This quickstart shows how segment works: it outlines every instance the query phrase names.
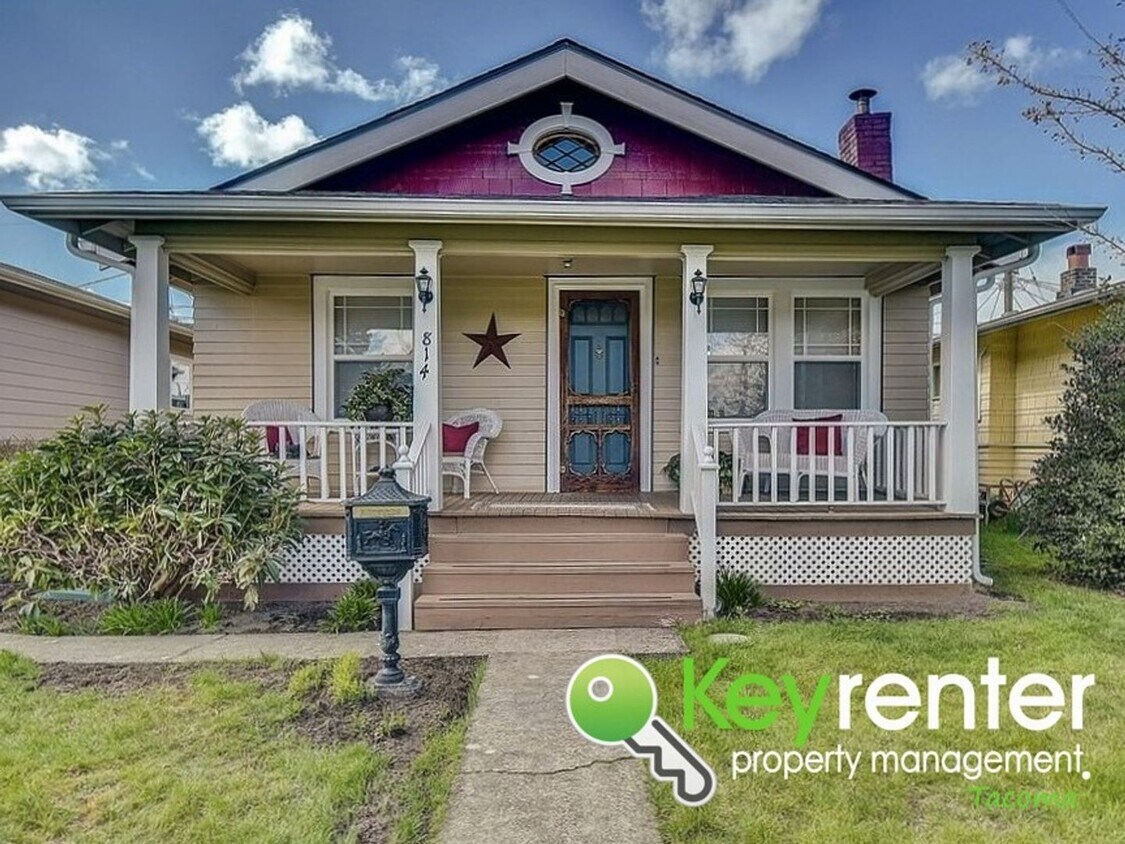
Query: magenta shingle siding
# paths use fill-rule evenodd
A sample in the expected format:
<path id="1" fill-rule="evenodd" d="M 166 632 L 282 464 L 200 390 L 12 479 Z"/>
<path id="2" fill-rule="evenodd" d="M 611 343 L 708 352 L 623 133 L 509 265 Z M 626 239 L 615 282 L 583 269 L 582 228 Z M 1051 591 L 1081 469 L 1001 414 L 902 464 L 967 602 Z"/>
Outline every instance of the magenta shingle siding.
<path id="1" fill-rule="evenodd" d="M 507 154 L 507 143 L 518 141 L 526 126 L 538 118 L 558 113 L 560 101 L 574 102 L 574 113 L 590 117 L 607 126 L 615 141 L 626 145 L 626 155 L 617 157 L 607 173 L 591 183 L 574 186 L 575 197 L 825 196 L 823 191 L 611 99 L 571 83 L 561 83 L 526 96 L 374 160 L 361 164 L 309 186 L 311 190 L 351 191 L 440 196 L 559 196 L 559 187 L 539 181 L 525 171 L 517 156 Z"/>

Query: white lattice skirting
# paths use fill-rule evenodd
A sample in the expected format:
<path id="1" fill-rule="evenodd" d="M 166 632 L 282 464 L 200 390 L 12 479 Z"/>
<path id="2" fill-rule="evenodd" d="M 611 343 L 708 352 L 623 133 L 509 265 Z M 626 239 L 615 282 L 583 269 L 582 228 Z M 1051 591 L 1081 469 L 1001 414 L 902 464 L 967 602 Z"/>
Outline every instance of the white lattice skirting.
<path id="1" fill-rule="evenodd" d="M 970 583 L 974 548 L 973 537 L 949 535 L 902 536 L 722 536 L 717 539 L 717 567 L 720 572 L 743 572 L 763 585 L 935 585 Z M 698 575 L 699 563 L 699 540 L 693 535 L 689 545 L 690 558 Z"/>
<path id="2" fill-rule="evenodd" d="M 319 584 L 352 583 L 367 576 L 359 566 L 347 558 L 345 537 L 341 534 L 306 534 L 298 547 L 287 555 L 282 567 L 280 582 L 294 584 Z M 414 582 L 422 582 L 422 570 L 428 561 L 428 555 L 417 562 L 414 569 Z"/>

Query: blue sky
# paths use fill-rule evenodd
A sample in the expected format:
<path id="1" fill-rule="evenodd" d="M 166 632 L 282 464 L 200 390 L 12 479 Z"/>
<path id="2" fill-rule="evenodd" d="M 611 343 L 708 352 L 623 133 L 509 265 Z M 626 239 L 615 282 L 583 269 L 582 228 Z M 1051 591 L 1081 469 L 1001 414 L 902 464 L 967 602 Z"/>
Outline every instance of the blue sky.
<path id="1" fill-rule="evenodd" d="M 1093 162 L 1081 162 L 1021 118 L 1022 93 L 981 83 L 954 58 L 975 38 L 1010 43 L 1042 77 L 1094 84 L 1097 68 L 1058 0 L 1008 2 L 891 0 L 570 0 L 564 3 L 505 0 L 383 2 L 360 0 L 282 4 L 257 0 L 119 0 L 97 3 L 57 0 L 5 0 L 0 40 L 0 193 L 61 186 L 107 189 L 206 188 L 246 168 L 223 162 L 254 161 L 300 142 L 331 135 L 449 81 L 461 80 L 566 35 L 827 151 L 835 151 L 837 130 L 852 109 L 845 94 L 863 84 L 881 90 L 875 107 L 894 111 L 895 173 L 901 183 L 932 197 L 1125 205 L 1125 183 Z M 0 217 L 0 258 L 77 284 L 112 274 L 66 256 L 61 235 L 2 210 Z M 1121 30 L 1125 15 L 1112 0 L 1070 0 L 1070 8 L 1097 34 Z M 1053 283 L 1061 263 L 1060 246 L 1049 251 L 1035 272 Z M 1112 209 L 1105 228 L 1125 233 L 1125 212 Z M 117 297 L 126 293 L 119 278 L 92 288 Z M 1115 259 L 1102 253 L 1099 268 L 1120 275 Z"/>

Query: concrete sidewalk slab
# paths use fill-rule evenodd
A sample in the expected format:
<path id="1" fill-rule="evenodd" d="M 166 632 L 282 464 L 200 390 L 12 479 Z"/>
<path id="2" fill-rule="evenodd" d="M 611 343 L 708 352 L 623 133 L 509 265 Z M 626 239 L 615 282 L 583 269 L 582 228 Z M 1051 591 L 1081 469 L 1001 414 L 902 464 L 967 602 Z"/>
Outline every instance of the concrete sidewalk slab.
<path id="1" fill-rule="evenodd" d="M 373 632 L 342 634 L 298 633 L 266 634 L 213 634 L 134 637 L 84 636 L 51 638 L 0 633 L 0 650 L 9 650 L 40 662 L 100 663 L 191 662 L 254 658 L 266 654 L 295 659 L 333 658 L 352 651 L 368 657 L 379 654 L 379 635 Z M 401 653 L 406 657 L 482 656 L 509 653 L 623 652 L 637 654 L 682 653 L 683 644 L 675 630 L 655 628 L 622 628 L 616 629 L 566 630 L 486 631 L 406 632 L 401 637 Z"/>
<path id="2" fill-rule="evenodd" d="M 621 649 L 617 636 L 587 638 L 594 648 L 564 652 L 551 648 L 534 653 L 500 653 L 490 657 L 469 729 L 463 762 L 440 841 L 444 844 L 468 844 L 487 840 L 490 844 L 514 844 L 614 842 L 618 844 L 657 844 L 659 840 L 654 812 L 646 796 L 647 781 L 644 766 L 621 747 L 603 747 L 584 740 L 570 724 L 565 705 L 565 689 L 574 670 L 593 654 Z"/>

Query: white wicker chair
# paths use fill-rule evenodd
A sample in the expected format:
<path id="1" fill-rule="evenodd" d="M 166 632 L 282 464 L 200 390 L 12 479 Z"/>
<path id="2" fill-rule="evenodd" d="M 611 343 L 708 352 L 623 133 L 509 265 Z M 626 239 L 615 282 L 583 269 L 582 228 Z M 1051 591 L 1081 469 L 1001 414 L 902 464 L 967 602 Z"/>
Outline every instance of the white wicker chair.
<path id="1" fill-rule="evenodd" d="M 799 481 L 814 472 L 821 477 L 826 477 L 830 460 L 833 473 L 837 478 L 847 478 L 848 458 L 845 439 L 841 454 L 826 455 L 808 454 L 791 454 L 791 430 L 802 422 L 840 414 L 842 423 L 856 423 L 870 425 L 876 442 L 885 434 L 888 419 L 882 412 L 870 410 L 801 410 L 781 409 L 766 411 L 755 417 L 752 422 L 776 426 L 777 437 L 773 445 L 776 455 L 771 455 L 770 434 L 768 430 L 750 428 L 742 429 L 739 447 L 739 462 L 741 469 L 737 488 L 741 490 L 748 476 L 752 483 L 758 483 L 758 477 L 771 474 L 771 466 L 776 467 L 778 476 L 789 476 L 794 469 Z M 868 440 L 866 428 L 860 428 L 854 438 L 854 452 L 851 463 L 859 480 L 867 477 Z M 754 462 L 753 443 L 755 431 L 759 440 L 758 463 Z"/>
<path id="2" fill-rule="evenodd" d="M 313 411 L 295 402 L 284 400 L 261 400 L 248 405 L 243 412 L 243 419 L 249 422 L 265 422 L 290 423 L 285 426 L 287 446 L 300 446 L 300 427 L 297 423 L 307 422 L 312 423 L 323 421 Z M 319 459 L 319 439 L 315 430 L 306 429 L 306 464 L 311 474 Z M 285 463 L 295 464 L 299 458 L 291 455 L 287 447 Z"/>
<path id="3" fill-rule="evenodd" d="M 496 412 L 483 408 L 475 408 L 454 415 L 446 420 L 447 425 L 463 426 L 478 422 L 479 430 L 469 438 L 463 454 L 442 454 L 442 475 L 449 475 L 461 480 L 464 499 L 471 498 L 471 478 L 474 467 L 479 467 L 489 482 L 494 491 L 498 493 L 498 489 L 484 461 L 485 452 L 489 441 L 498 437 L 502 429 L 502 420 Z"/>

